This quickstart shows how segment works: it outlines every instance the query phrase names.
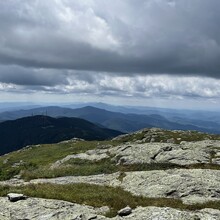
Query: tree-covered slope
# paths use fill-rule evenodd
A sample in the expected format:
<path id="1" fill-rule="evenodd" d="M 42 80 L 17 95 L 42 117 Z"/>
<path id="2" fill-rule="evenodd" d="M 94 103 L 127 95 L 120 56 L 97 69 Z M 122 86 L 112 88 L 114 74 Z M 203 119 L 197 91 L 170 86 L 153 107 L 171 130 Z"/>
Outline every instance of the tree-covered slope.
<path id="1" fill-rule="evenodd" d="M 84 139 L 89 140 L 102 140 L 111 138 L 121 134 L 121 132 L 113 130 L 100 127 L 94 124 L 83 119 L 75 118 L 54 118 L 46 116 L 33 116 L 5 122 L 0 123 L 0 154 L 2 154 L 17 150 L 25 146 L 33 144 L 54 143 L 61 141 L 70 139 L 75 137 Z"/>

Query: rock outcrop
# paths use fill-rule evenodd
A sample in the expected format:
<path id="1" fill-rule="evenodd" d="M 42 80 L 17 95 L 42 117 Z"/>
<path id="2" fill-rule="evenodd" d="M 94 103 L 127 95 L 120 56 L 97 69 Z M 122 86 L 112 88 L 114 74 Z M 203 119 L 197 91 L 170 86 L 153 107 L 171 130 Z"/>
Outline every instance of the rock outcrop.
<path id="1" fill-rule="evenodd" d="M 205 209 L 198 211 L 193 212 L 187 211 L 183 211 L 171 208 L 148 207 L 139 207 L 134 210 L 133 210 L 131 214 L 122 218 L 118 217 L 112 219 L 117 220 L 121 219 L 126 220 L 218 220 L 220 216 L 220 212 L 219 210 L 211 209 Z"/>
<path id="2" fill-rule="evenodd" d="M 68 156 L 54 163 L 51 167 L 57 167 L 67 161 L 71 159 L 76 158 L 86 160 L 96 161 L 101 160 L 106 158 L 110 158 L 115 159 L 117 163 L 129 164 L 154 163 L 170 163 L 179 165 L 202 164 L 206 164 L 211 163 L 220 165 L 220 157 L 217 155 L 220 155 L 220 141 L 208 140 L 203 141 L 191 142 L 181 142 L 180 144 L 164 143 L 146 143 L 142 144 L 130 143 L 121 145 L 107 149 L 101 149 L 91 150 L 84 153 L 73 155 Z"/>
<path id="3" fill-rule="evenodd" d="M 0 220 L 17 220 L 21 219 L 30 220 L 90 220 L 94 219 L 99 220 L 122 220 L 120 219 L 129 220 L 153 220 L 157 219 L 170 220 L 220 220 L 220 211 L 213 209 L 203 209 L 199 211 L 183 211 L 171 208 L 164 208 L 149 206 L 151 207 L 138 207 L 131 212 L 127 215 L 122 217 L 118 216 L 112 218 L 108 218 L 103 215 L 109 210 L 107 207 L 95 208 L 90 206 L 80 205 L 63 201 L 57 200 L 44 199 L 34 198 L 29 198 L 26 200 L 22 200 L 15 203 L 11 203 L 7 198 L 0 197 Z"/>
<path id="4" fill-rule="evenodd" d="M 57 161 L 53 164 L 52 164 L 50 168 L 53 169 L 58 167 L 62 165 L 72 159 L 91 160 L 89 161 L 99 161 L 103 159 L 109 158 L 109 157 L 106 153 L 109 151 L 104 149 L 100 150 L 98 149 L 94 149 L 96 150 L 90 150 L 84 153 L 69 155 L 62 159 Z"/>
<path id="5" fill-rule="evenodd" d="M 62 220 L 60 219 L 67 220 L 78 220 L 101 219 L 104 217 L 99 214 L 104 214 L 108 209 L 107 207 L 95 208 L 90 206 L 74 204 L 73 203 L 57 200 L 44 199 L 36 198 L 29 198 L 25 200 L 21 200 L 14 203 L 12 203 L 6 198 L 0 197 L 0 204 L 1 202 L 0 211 L 0 220 L 11 220 L 26 219 L 35 220 Z"/>
<path id="6" fill-rule="evenodd" d="M 189 142 L 181 142 L 180 144 L 164 143 L 151 143 L 137 144 L 131 143 L 114 147 L 107 149 L 98 149 L 79 154 L 73 155 L 68 156 L 58 161 L 51 166 L 53 167 L 57 167 L 67 161 L 74 158 L 78 158 L 78 159 L 95 161 L 114 157 L 117 163 L 122 164 L 126 164 L 157 163 L 170 163 L 179 165 L 202 164 L 206 164 L 211 163 L 220 165 L 220 157 L 217 155 L 220 155 L 220 141 L 206 140 L 205 141 Z"/>
<path id="7" fill-rule="evenodd" d="M 140 195 L 146 197 L 151 197 L 155 198 L 159 197 L 168 198 L 174 198 L 181 199 L 184 203 L 188 204 L 199 203 L 204 203 L 210 201 L 220 201 L 220 170 L 207 170 L 195 169 L 191 170 L 181 169 L 173 169 L 169 170 L 146 171 L 134 172 L 127 172 L 121 184 L 121 187 L 135 195 Z"/>
<path id="8" fill-rule="evenodd" d="M 203 163 L 210 163 L 211 157 L 211 153 L 217 156 L 220 152 L 220 141 L 206 140 L 207 141 L 189 142 L 181 142 L 180 144 L 164 143 L 154 143 L 136 144 L 132 144 L 123 145 L 109 149 L 109 153 L 113 155 L 120 159 L 119 162 L 121 161 L 126 164 L 149 163 L 171 163 L 181 165 L 185 165 Z M 219 160 L 213 160 L 212 162 L 220 165 Z"/>

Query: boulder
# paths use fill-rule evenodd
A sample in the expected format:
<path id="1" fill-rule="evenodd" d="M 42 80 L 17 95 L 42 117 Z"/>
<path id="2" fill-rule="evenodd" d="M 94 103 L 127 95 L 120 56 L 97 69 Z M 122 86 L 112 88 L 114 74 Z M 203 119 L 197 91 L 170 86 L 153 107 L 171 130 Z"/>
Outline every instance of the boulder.
<path id="1" fill-rule="evenodd" d="M 9 193 L 8 195 L 7 193 L 7 196 L 9 200 L 9 201 L 14 202 L 21 200 L 25 200 L 27 197 L 22 194 L 13 193 Z"/>
<path id="2" fill-rule="evenodd" d="M 126 206 L 126 207 L 118 211 L 118 215 L 121 216 L 126 216 L 132 213 L 132 209 L 128 206 Z"/>

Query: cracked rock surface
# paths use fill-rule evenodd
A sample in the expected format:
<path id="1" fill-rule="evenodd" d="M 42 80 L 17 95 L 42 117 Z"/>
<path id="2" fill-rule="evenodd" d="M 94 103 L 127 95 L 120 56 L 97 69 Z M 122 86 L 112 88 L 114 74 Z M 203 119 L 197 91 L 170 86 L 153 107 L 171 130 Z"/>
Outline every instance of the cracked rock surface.
<path id="1" fill-rule="evenodd" d="M 186 165 L 202 163 L 210 163 L 211 158 L 212 159 L 212 163 L 220 165 L 220 141 L 214 140 L 203 140 L 205 141 L 189 142 L 181 142 L 180 144 L 166 143 L 143 143 L 139 144 L 135 143 L 130 143 L 114 147 L 107 149 L 101 149 L 91 150 L 80 154 L 70 155 L 54 163 L 51 167 L 54 168 L 59 166 L 71 159 L 78 158 L 78 159 L 96 161 L 111 157 L 118 158 L 118 163 L 128 164 L 151 163 L 170 163 L 180 165 Z M 212 152 L 213 158 L 210 157 Z"/>
<path id="2" fill-rule="evenodd" d="M 99 209 L 88 206 L 75 204 L 68 202 L 57 200 L 44 199 L 36 198 L 29 198 L 25 200 L 21 200 L 16 202 L 11 202 L 6 198 L 0 197 L 0 204 L 1 202 L 0 211 L 0 220 L 16 220 L 20 219 L 41 220 L 59 220 L 57 219 L 67 220 L 74 219 L 78 220 L 100 219 L 104 218 L 98 214 L 104 213 L 102 211 L 107 211 L 105 207 Z"/>
<path id="3" fill-rule="evenodd" d="M 155 143 L 133 144 L 129 144 L 111 148 L 109 151 L 110 154 L 115 155 L 120 158 L 121 161 L 126 164 L 151 163 L 172 163 L 180 165 L 186 165 L 200 163 L 210 163 L 210 153 L 213 152 L 217 156 L 220 152 L 220 141 L 206 140 L 205 141 L 191 142 L 183 142 L 179 144 L 165 143 Z M 219 159 L 215 159 L 211 162 L 219 164 Z"/>
<path id="4" fill-rule="evenodd" d="M 169 220 L 193 220 L 197 219 L 204 220 L 216 220 L 220 219 L 220 211 L 213 209 L 203 209 L 199 211 L 182 211 L 175 209 L 171 208 L 149 207 L 138 207 L 132 211 L 132 213 L 126 216 L 121 217 L 117 216 L 113 218 L 108 218 L 103 215 L 108 209 L 107 207 L 95 208 L 88 206 L 75 204 L 63 201 L 45 199 L 31 198 L 13 203 L 9 202 L 7 198 L 0 197 L 1 206 L 0 207 L 0 220 L 17 220 L 21 219 L 40 220 L 90 220 L 94 219 L 101 220 L 119 220 L 123 219 L 128 220 L 154 220 L 158 219 Z"/>
<path id="5" fill-rule="evenodd" d="M 180 169 L 171 169 L 173 170 L 155 171 L 127 172 L 121 184 L 121 187 L 135 195 L 139 195 L 147 197 L 152 197 L 177 198 L 181 199 L 184 203 L 188 204 L 199 203 L 203 203 L 209 201 L 213 201 L 220 200 L 220 170 L 208 170 L 196 169 L 192 170 Z"/>

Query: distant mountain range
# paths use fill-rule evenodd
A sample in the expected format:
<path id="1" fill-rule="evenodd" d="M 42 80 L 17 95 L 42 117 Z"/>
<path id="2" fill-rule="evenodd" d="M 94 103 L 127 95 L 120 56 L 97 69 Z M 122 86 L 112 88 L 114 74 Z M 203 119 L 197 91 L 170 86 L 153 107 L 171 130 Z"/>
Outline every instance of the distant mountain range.
<path id="1" fill-rule="evenodd" d="M 54 118 L 47 116 L 39 115 L 4 122 L 0 123 L 0 154 L 4 154 L 12 151 L 17 150 L 25 146 L 35 144 L 52 143 L 56 143 L 64 140 L 68 140 L 75 137 L 84 139 L 89 140 L 101 140 L 110 139 L 121 134 L 121 132 L 101 127 L 94 124 L 83 119 L 75 118 L 68 118 L 64 117 L 60 118 Z"/>
<path id="2" fill-rule="evenodd" d="M 214 121 L 205 117 L 204 113 L 200 113 L 203 120 L 196 116 L 194 111 L 189 111 L 185 112 L 180 110 L 175 112 L 169 111 L 165 109 L 160 110 L 160 114 L 156 114 L 159 110 L 148 109 L 146 114 L 122 113 L 123 112 L 110 111 L 90 106 L 75 109 L 53 106 L 48 107 L 42 107 L 30 109 L 4 112 L 0 113 L 0 121 L 12 120 L 24 117 L 38 115 L 45 115 L 56 118 L 63 117 L 75 117 L 84 119 L 96 124 L 107 128 L 117 130 L 126 133 L 136 131 L 143 128 L 157 127 L 167 129 L 176 130 L 174 129 L 183 130 L 194 130 L 212 133 L 220 133 L 220 124 L 217 117 Z M 135 109 L 124 108 L 122 107 L 115 107 L 115 110 L 128 111 L 135 111 Z M 103 108 L 110 108 L 114 109 L 114 106 L 106 105 L 102 104 Z M 140 109 L 136 112 L 144 112 L 144 109 Z M 210 113 L 210 119 L 212 116 Z"/>

